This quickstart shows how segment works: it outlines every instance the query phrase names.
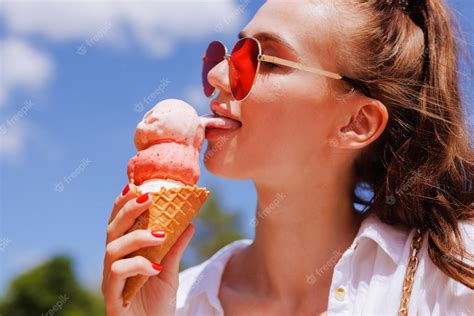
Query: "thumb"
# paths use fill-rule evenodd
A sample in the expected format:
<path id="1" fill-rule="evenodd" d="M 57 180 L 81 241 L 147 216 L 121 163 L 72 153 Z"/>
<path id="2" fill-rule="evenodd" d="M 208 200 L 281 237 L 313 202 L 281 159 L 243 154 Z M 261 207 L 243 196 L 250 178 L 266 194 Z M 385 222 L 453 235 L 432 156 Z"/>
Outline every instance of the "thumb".
<path id="1" fill-rule="evenodd" d="M 161 262 L 164 268 L 162 272 L 158 276 L 164 281 L 170 281 L 177 277 L 179 273 L 179 266 L 183 255 L 191 239 L 195 232 L 195 227 L 191 222 L 182 234 L 168 252 Z"/>

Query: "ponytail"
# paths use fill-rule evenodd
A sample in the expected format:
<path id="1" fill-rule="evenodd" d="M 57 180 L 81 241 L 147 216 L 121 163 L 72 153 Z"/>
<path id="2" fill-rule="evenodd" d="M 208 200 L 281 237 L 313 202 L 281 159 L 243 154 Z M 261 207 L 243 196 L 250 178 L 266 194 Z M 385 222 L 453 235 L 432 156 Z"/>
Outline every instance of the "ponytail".
<path id="1" fill-rule="evenodd" d="M 389 121 L 383 134 L 355 162 L 355 172 L 358 183 L 369 187 L 375 193 L 369 201 L 354 193 L 355 201 L 366 206 L 366 213 L 375 213 L 384 223 L 422 229 L 428 235 L 428 252 L 433 263 L 449 276 L 474 290 L 474 268 L 467 263 L 474 258 L 467 250 L 460 229 L 459 223 L 474 224 L 474 154 L 462 105 L 458 80 L 458 45 L 453 30 L 452 21 L 443 0 L 417 0 L 405 1 L 402 7 L 399 3 L 373 0 L 352 0 L 354 13 L 361 17 L 362 24 L 346 33 L 347 51 L 342 50 L 339 57 L 340 67 L 348 75 L 362 79 L 376 99 L 380 100 L 388 109 Z"/>

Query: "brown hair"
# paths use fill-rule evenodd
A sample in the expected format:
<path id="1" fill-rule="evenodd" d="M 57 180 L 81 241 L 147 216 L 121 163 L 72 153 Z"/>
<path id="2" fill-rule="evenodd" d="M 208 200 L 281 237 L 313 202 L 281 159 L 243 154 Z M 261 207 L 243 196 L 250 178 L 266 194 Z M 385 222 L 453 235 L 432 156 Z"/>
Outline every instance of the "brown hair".
<path id="1" fill-rule="evenodd" d="M 382 135 L 355 162 L 356 183 L 368 185 L 375 193 L 369 201 L 355 192 L 355 202 L 361 203 L 367 207 L 367 214 L 374 213 L 386 224 L 418 227 L 428 235 L 428 253 L 434 264 L 451 277 L 474 290 L 474 269 L 464 260 L 465 256 L 472 257 L 466 250 L 458 225 L 461 220 L 472 224 L 474 220 L 474 155 L 466 121 L 462 108 L 458 80 L 458 41 L 455 36 L 456 24 L 442 0 L 383 1 L 379 0 L 353 0 L 344 2 L 351 15 L 350 28 L 346 29 L 343 42 L 347 49 L 339 47 L 338 65 L 344 74 L 359 79 L 368 86 L 374 98 L 380 100 L 388 109 L 389 121 Z"/>

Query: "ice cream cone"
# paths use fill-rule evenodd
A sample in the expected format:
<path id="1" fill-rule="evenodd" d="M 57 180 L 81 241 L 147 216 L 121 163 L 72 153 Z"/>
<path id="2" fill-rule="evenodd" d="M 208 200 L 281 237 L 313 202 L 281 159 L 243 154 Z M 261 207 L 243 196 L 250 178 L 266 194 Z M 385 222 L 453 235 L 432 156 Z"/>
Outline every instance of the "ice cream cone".
<path id="1" fill-rule="evenodd" d="M 172 246 L 178 239 L 195 216 L 210 194 L 211 193 L 204 188 L 186 185 L 188 186 L 167 189 L 162 188 L 160 192 L 149 192 L 150 196 L 153 200 L 153 203 L 149 210 L 138 217 L 129 232 L 139 229 L 164 230 L 166 233 L 166 238 L 163 244 L 156 246 L 143 248 L 130 254 L 129 257 L 138 256 L 142 256 L 150 260 L 151 262 L 160 263 Z M 148 279 L 148 276 L 138 275 L 127 279 L 122 295 L 124 304 L 127 305 Z"/>

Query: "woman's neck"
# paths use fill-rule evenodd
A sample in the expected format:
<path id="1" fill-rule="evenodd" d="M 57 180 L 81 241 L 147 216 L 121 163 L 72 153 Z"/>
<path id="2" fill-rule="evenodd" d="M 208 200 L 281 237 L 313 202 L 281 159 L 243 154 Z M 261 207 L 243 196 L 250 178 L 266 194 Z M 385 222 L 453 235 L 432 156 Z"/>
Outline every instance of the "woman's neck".
<path id="1" fill-rule="evenodd" d="M 351 183 L 345 183 L 342 177 L 320 174 L 319 179 L 331 179 L 323 184 L 301 175 L 295 181 L 288 181 L 282 186 L 272 185 L 256 184 L 258 199 L 255 226 L 255 239 L 252 245 L 241 252 L 233 262 L 235 271 L 239 271 L 227 280 L 231 282 L 244 282 L 242 288 L 260 297 L 275 300 L 283 299 L 293 306 L 303 305 L 311 297 L 314 303 L 315 293 L 321 297 L 321 305 L 327 303 L 327 293 L 331 284 L 333 269 L 336 263 L 355 238 L 361 223 L 361 215 L 353 209 L 351 198 Z"/>

